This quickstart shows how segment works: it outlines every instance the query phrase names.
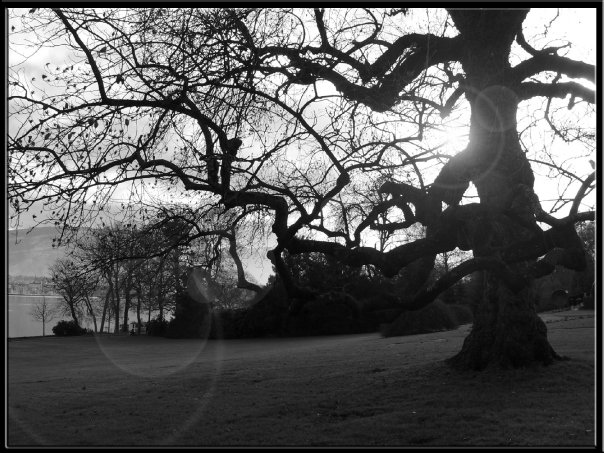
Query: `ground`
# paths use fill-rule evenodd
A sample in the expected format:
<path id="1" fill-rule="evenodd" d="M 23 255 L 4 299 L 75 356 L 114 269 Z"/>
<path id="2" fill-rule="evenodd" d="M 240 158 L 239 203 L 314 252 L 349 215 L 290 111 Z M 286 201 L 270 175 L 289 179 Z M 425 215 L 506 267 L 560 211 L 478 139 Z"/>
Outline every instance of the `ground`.
<path id="1" fill-rule="evenodd" d="M 547 324 L 550 342 L 557 352 L 572 359 L 548 367 L 481 373 L 451 371 L 443 362 L 459 350 L 470 325 L 453 331 L 385 339 L 376 334 L 284 339 L 208 341 L 122 336 L 63 338 L 52 337 L 9 341 L 8 346 L 8 445 L 113 445 L 136 446 L 175 445 L 241 446 L 262 445 L 419 445 L 423 446 L 594 445 L 594 314 L 588 310 L 542 314 Z"/>

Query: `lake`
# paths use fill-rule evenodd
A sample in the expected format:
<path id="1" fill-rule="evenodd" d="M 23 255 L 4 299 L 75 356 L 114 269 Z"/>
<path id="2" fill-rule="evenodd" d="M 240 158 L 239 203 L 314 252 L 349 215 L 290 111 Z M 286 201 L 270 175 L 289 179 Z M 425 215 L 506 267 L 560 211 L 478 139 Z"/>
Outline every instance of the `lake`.
<path id="1" fill-rule="evenodd" d="M 47 302 L 54 308 L 58 305 L 62 298 L 59 296 L 24 295 L 8 294 L 8 310 L 7 314 L 8 326 L 8 338 L 18 337 L 37 336 L 42 336 L 42 322 L 34 320 L 30 313 L 34 305 L 40 302 L 45 298 Z M 72 320 L 69 316 L 56 315 L 52 320 L 46 323 L 46 335 L 53 335 L 52 328 L 61 320 Z M 85 319 L 81 321 L 82 327 L 93 329 L 93 323 Z M 136 314 L 130 311 L 129 321 L 136 321 Z M 97 316 L 97 322 L 100 328 L 100 316 Z M 145 312 L 143 321 L 147 321 L 147 313 Z M 114 322 L 112 318 L 111 327 L 111 331 L 113 331 Z M 107 323 L 104 330 L 107 331 Z"/>

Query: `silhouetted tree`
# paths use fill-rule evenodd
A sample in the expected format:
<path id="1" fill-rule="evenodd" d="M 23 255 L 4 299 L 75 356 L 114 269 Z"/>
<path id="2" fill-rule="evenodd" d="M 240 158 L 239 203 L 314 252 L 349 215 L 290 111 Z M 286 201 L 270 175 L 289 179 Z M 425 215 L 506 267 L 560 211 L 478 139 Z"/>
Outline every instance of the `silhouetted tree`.
<path id="1" fill-rule="evenodd" d="M 50 268 L 50 274 L 55 290 L 62 296 L 63 304 L 63 311 L 72 317 L 73 321 L 78 325 L 80 324 L 79 318 L 79 314 L 82 310 L 82 304 L 93 317 L 95 315 L 91 312 L 90 297 L 94 292 L 98 283 L 98 278 L 95 274 L 84 269 L 81 264 L 70 258 L 60 258 Z"/>
<path id="2" fill-rule="evenodd" d="M 520 131 L 518 115 L 530 100 L 544 101 L 537 111 L 556 138 L 573 142 L 575 156 L 590 156 L 594 148 L 594 90 L 578 80 L 595 81 L 595 66 L 564 55 L 568 46 L 541 48 L 524 27 L 529 9 L 430 9 L 420 17 L 409 9 L 204 9 L 39 9 L 30 15 L 15 10 L 11 19 L 39 47 L 67 48 L 70 62 L 47 62 L 42 78 L 25 79 L 16 68 L 10 72 L 9 201 L 17 213 L 42 200 L 52 209 L 44 218 L 71 226 L 95 221 L 117 189 L 130 188 L 131 199 L 152 200 L 159 184 L 165 198 L 187 200 L 197 218 L 188 235 L 213 234 L 208 206 L 222 206 L 227 232 L 251 235 L 248 225 L 268 224 L 277 244 L 268 254 L 293 301 L 316 300 L 317 291 L 296 284 L 284 262 L 283 254 L 321 253 L 351 267 L 372 266 L 389 278 L 404 270 L 408 283 L 397 296 L 402 310 L 416 310 L 430 303 L 437 295 L 473 271 L 485 271 L 482 302 L 477 308 L 473 328 L 452 364 L 479 369 L 491 364 L 522 366 L 537 362 L 547 364 L 559 358 L 548 342 L 545 325 L 536 314 L 530 288 L 533 280 L 552 271 L 557 264 L 578 270 L 586 266 L 582 245 L 573 225 L 595 217 L 592 211 L 578 212 L 584 198 L 593 188 L 594 176 L 580 177 L 537 156 L 546 143 L 526 143 L 530 125 Z M 569 181 L 575 197 L 563 196 L 553 212 L 546 212 L 535 192 L 535 175 L 531 163 L 556 167 L 555 176 Z M 467 147 L 453 155 L 423 142 L 453 120 L 453 112 L 469 131 Z M 474 254 L 430 283 L 436 255 L 458 249 Z M 421 223 L 425 236 L 407 241 L 381 238 L 379 248 L 370 230 L 398 233 Z M 477 189 L 478 204 L 463 199 L 471 184 Z M 559 115 L 570 110 L 578 114 L 575 122 Z M 571 203 L 567 216 L 551 215 Z M 358 197 L 375 189 L 380 196 Z"/>
<path id="3" fill-rule="evenodd" d="M 42 301 L 35 304 L 31 309 L 30 314 L 34 320 L 38 321 L 42 323 L 43 331 L 43 336 L 45 336 L 45 324 L 53 320 L 57 314 L 54 308 L 47 302 L 44 296 Z"/>

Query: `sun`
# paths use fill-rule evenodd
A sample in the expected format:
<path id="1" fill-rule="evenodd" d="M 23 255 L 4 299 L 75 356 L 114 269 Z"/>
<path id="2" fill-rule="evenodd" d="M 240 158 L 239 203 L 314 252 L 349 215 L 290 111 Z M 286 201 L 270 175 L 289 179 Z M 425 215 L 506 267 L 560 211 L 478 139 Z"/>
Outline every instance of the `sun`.
<path id="1" fill-rule="evenodd" d="M 447 126 L 442 129 L 442 133 L 440 137 L 442 145 L 444 149 L 450 152 L 456 153 L 461 151 L 466 148 L 469 142 L 469 132 L 467 127 L 455 127 Z"/>
<path id="2" fill-rule="evenodd" d="M 447 150 L 453 152 L 458 152 L 464 150 L 468 146 L 469 138 L 469 132 L 467 127 L 452 127 L 448 126 L 443 129 L 443 135 L 444 145 Z"/>

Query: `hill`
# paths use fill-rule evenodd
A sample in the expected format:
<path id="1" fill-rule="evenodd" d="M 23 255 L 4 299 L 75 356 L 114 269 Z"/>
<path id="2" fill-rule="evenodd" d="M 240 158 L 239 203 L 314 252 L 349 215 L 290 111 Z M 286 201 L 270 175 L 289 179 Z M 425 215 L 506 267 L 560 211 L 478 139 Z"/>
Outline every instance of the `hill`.
<path id="1" fill-rule="evenodd" d="M 57 259 L 65 256 L 66 252 L 64 247 L 52 248 L 52 242 L 53 238 L 58 235 L 55 227 L 38 227 L 28 233 L 26 229 L 13 230 L 9 230 L 7 236 L 7 249 L 8 273 L 12 276 L 20 275 L 25 276 L 49 276 L 48 269 Z"/>

